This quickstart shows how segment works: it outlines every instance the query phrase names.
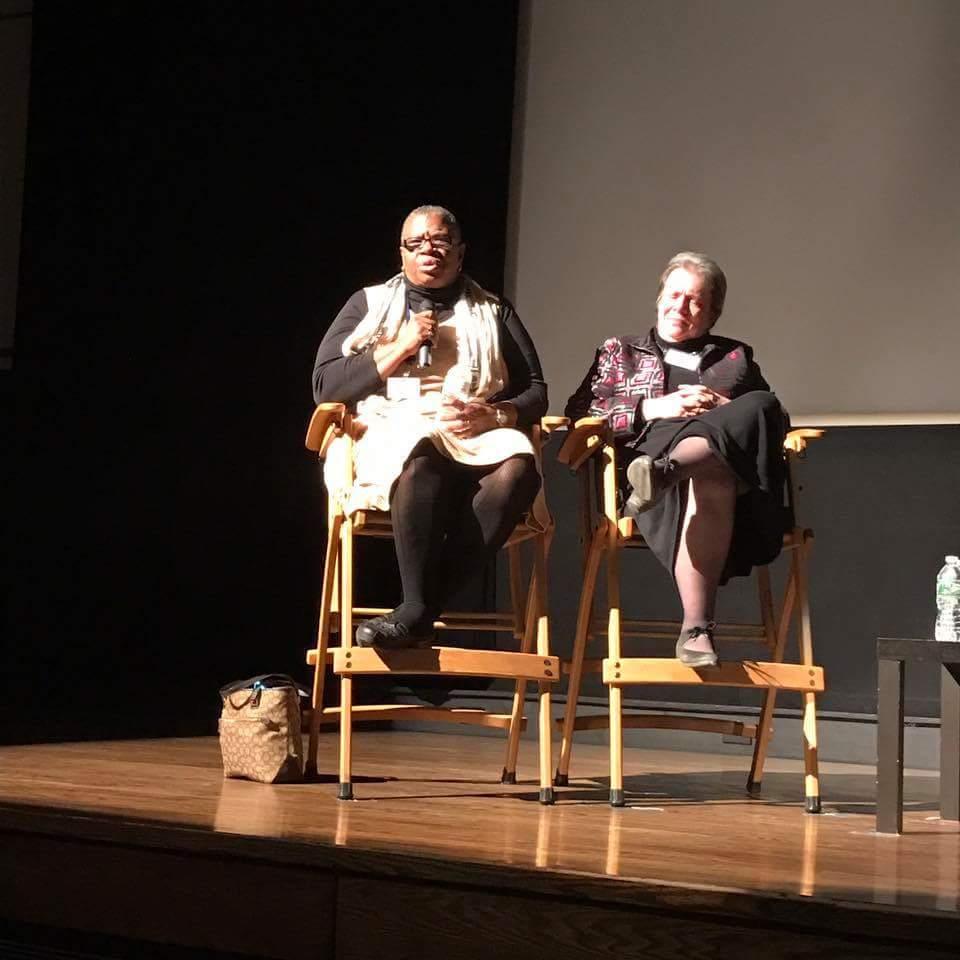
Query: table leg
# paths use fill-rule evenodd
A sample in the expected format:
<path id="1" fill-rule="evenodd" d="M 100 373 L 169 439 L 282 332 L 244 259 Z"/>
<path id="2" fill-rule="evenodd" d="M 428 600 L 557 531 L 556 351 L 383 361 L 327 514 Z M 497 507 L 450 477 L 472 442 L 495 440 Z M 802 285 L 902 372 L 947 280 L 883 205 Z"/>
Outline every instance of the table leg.
<path id="1" fill-rule="evenodd" d="M 877 791 L 877 831 L 881 833 L 901 833 L 903 816 L 903 770 L 904 664 L 902 660 L 879 659 L 878 664 L 878 734 Z"/>
<path id="2" fill-rule="evenodd" d="M 941 664 L 941 735 L 940 758 L 940 817 L 946 820 L 960 820 L 960 664 Z"/>

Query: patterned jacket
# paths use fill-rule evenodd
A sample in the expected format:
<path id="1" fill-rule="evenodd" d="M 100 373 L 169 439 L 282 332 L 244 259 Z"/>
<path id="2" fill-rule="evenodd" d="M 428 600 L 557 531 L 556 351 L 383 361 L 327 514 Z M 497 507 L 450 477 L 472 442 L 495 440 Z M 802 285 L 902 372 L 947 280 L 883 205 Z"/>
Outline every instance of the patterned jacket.
<path id="1" fill-rule="evenodd" d="M 642 399 L 662 397 L 666 380 L 663 356 L 652 331 L 645 336 L 623 336 L 610 338 L 598 349 L 593 363 L 577 390 L 568 400 L 564 414 L 574 421 L 587 415 L 605 417 L 619 442 L 638 442 L 644 434 L 647 424 L 641 413 Z M 699 371 L 700 382 L 730 399 L 751 391 L 770 389 L 753 358 L 753 349 L 742 341 L 711 335 Z"/>

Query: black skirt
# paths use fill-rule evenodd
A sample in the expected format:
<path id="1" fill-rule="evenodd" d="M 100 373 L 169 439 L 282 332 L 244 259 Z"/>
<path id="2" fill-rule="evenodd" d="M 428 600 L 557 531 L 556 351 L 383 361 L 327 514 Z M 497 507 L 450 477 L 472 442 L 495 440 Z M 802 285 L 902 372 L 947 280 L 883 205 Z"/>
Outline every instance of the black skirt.
<path id="1" fill-rule="evenodd" d="M 623 468 L 636 456 L 645 454 L 655 459 L 669 454 L 681 440 L 693 436 L 706 438 L 713 452 L 729 466 L 741 481 L 736 502 L 732 541 L 721 582 L 725 583 L 731 577 L 748 575 L 754 566 L 770 563 L 780 552 L 784 533 L 793 522 L 784 503 L 785 466 L 783 442 L 787 426 L 786 415 L 776 397 L 767 391 L 752 391 L 694 418 L 673 418 L 654 421 L 636 444 L 624 451 Z M 686 505 L 687 483 L 672 488 L 647 512 L 637 518 L 637 526 L 653 552 L 668 571 L 673 572 Z M 622 482 L 629 493 L 623 472 Z"/>

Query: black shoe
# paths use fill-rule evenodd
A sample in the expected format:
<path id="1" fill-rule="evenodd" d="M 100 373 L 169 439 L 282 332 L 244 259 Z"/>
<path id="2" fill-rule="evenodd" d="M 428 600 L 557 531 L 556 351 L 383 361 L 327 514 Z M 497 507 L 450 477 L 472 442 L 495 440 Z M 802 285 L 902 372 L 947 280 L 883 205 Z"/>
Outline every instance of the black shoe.
<path id="1" fill-rule="evenodd" d="M 428 633 L 415 631 L 401 622 L 393 621 L 387 616 L 379 616 L 359 624 L 356 630 L 356 642 L 363 647 L 377 647 L 383 649 L 403 649 L 432 644 L 434 637 L 432 630 Z"/>
<path id="2" fill-rule="evenodd" d="M 677 480 L 677 467 L 673 461 L 665 457 L 654 460 L 646 455 L 641 455 L 632 461 L 627 468 L 627 478 L 632 491 L 624 507 L 624 515 L 634 518 L 650 509 Z"/>
<path id="3" fill-rule="evenodd" d="M 706 635 L 712 646 L 713 642 L 713 623 L 702 626 L 694 626 L 682 632 L 676 646 L 676 657 L 681 664 L 696 668 L 717 666 L 719 659 L 716 651 L 708 651 L 688 650 L 684 645 L 689 641 L 701 635 Z"/>

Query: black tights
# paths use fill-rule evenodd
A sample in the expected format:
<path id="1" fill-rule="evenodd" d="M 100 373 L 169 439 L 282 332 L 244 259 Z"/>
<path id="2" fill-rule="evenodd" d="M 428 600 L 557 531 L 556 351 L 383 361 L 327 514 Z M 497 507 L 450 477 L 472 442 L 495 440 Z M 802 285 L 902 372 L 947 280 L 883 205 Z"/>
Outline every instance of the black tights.
<path id="1" fill-rule="evenodd" d="M 391 506 L 395 542 L 404 600 L 391 617 L 413 628 L 427 628 L 453 593 L 482 569 L 506 540 L 532 503 L 541 482 L 532 456 L 515 455 L 500 463 L 477 467 L 461 464 L 441 454 L 430 441 L 423 441 L 414 449 L 394 487 Z"/>

